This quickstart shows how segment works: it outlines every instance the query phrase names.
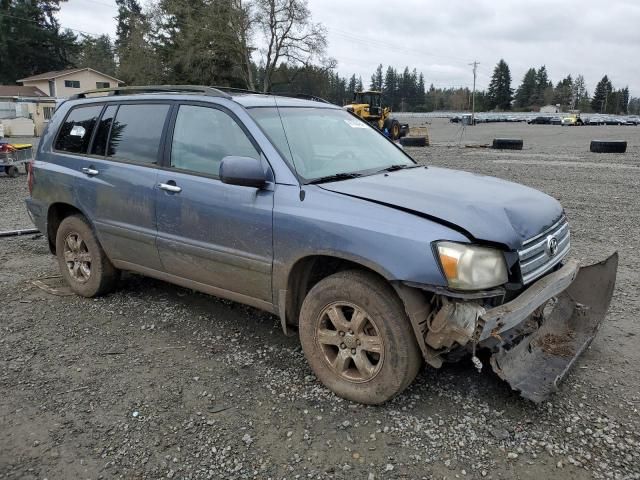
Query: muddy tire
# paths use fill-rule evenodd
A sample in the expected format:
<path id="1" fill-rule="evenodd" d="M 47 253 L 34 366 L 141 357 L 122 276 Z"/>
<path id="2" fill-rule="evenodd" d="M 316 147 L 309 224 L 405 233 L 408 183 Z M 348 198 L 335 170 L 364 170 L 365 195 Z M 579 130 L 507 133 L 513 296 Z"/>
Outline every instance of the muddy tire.
<path id="1" fill-rule="evenodd" d="M 400 144 L 404 146 L 411 147 L 427 147 L 427 140 L 425 136 L 418 136 L 416 137 L 405 137 L 400 139 Z"/>
<path id="2" fill-rule="evenodd" d="M 627 141 L 610 141 L 592 140 L 590 144 L 590 151 L 596 153 L 625 153 L 627 148 Z"/>
<path id="3" fill-rule="evenodd" d="M 91 227 L 82 215 L 71 215 L 62 221 L 56 233 L 56 254 L 61 274 L 67 283 L 74 292 L 84 297 L 94 297 L 106 294 L 114 288 L 119 277 L 119 272 L 111 263 L 105 254 Z"/>
<path id="4" fill-rule="evenodd" d="M 522 150 L 523 146 L 523 139 L 512 139 L 498 138 L 493 140 L 492 147 L 494 149 Z"/>
<path id="5" fill-rule="evenodd" d="M 421 354 L 402 303 L 393 290 L 384 280 L 371 273 L 355 270 L 350 270 L 334 274 L 322 280 L 313 287 L 306 297 L 301 308 L 299 331 L 302 347 L 308 362 L 315 374 L 322 383 L 339 396 L 352 401 L 368 404 L 381 404 L 403 391 L 414 379 L 422 364 Z"/>

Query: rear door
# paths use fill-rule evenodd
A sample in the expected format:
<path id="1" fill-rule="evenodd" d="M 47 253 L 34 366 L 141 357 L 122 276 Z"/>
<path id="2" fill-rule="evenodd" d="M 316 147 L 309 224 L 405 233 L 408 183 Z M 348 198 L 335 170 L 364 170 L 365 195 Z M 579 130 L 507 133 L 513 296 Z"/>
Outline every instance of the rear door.
<path id="1" fill-rule="evenodd" d="M 171 107 L 169 103 L 106 104 L 93 138 L 89 153 L 85 158 L 81 171 L 84 178 L 78 197 L 83 209 L 90 216 L 107 255 L 120 269 L 136 265 L 158 271 L 162 269 L 155 244 L 156 234 L 156 187 L 159 163 L 162 153 L 162 146 Z"/>
<path id="2" fill-rule="evenodd" d="M 219 168 L 222 158 L 231 155 L 261 158 L 258 146 L 229 111 L 206 104 L 181 104 L 174 113 L 167 142 L 170 148 L 165 158 L 166 168 L 159 172 L 157 197 L 158 233 L 157 245 L 165 271 L 171 275 L 215 288 L 218 295 L 235 297 L 247 303 L 257 304 L 248 298 L 271 304 L 272 232 L 273 192 L 271 188 L 260 189 L 223 184 L 219 179 Z"/>

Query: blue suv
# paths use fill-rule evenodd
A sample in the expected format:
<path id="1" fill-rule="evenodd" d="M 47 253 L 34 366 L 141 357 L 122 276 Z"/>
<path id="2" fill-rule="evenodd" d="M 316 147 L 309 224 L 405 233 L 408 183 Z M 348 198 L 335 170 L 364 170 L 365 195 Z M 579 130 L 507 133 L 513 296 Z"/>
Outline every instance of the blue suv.
<path id="1" fill-rule="evenodd" d="M 538 191 L 495 178 L 419 164 L 383 134 L 349 112 L 324 101 L 193 86 L 161 86 L 97 90 L 72 97 L 58 108 L 40 142 L 35 161 L 30 165 L 28 210 L 37 228 L 45 234 L 65 280 L 77 294 L 90 298 L 114 289 L 121 271 L 130 271 L 269 311 L 278 316 L 285 334 L 297 332 L 310 367 L 322 383 L 342 397 L 363 403 L 380 404 L 407 388 L 424 363 L 439 369 L 445 362 L 468 357 L 478 369 L 488 364 L 525 397 L 538 402 L 548 396 L 591 340 L 612 299 L 618 256 L 581 270 L 575 260 L 569 260 L 570 234 L 564 211 L 556 200 Z"/>

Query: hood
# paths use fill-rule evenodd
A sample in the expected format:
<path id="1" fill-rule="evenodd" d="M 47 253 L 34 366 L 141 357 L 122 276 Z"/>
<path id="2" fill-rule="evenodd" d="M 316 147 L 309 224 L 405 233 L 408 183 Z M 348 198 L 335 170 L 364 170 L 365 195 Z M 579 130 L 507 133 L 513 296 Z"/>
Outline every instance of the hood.
<path id="1" fill-rule="evenodd" d="M 428 167 L 395 171 L 385 175 L 381 174 L 318 185 L 324 189 L 405 210 L 430 218 L 460 231 L 473 240 L 504 244 L 512 250 L 520 249 L 523 242 L 547 229 L 557 222 L 564 212 L 557 200 L 537 190 L 518 184 L 492 177 L 444 168 Z"/>

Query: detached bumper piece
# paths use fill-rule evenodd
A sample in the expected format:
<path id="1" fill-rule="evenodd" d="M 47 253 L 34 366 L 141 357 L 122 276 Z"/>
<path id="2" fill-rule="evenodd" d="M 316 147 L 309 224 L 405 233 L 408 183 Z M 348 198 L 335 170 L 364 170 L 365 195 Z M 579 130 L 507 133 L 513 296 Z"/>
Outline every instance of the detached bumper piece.
<path id="1" fill-rule="evenodd" d="M 497 349 L 490 360 L 494 371 L 524 397 L 536 403 L 542 402 L 554 393 L 577 359 L 590 344 L 606 314 L 613 294 L 619 256 L 615 253 L 604 261 L 581 269 L 575 261 L 570 261 L 559 270 L 546 276 L 534 284 L 521 295 L 512 301 L 488 311 L 480 317 L 479 344 Z"/>

